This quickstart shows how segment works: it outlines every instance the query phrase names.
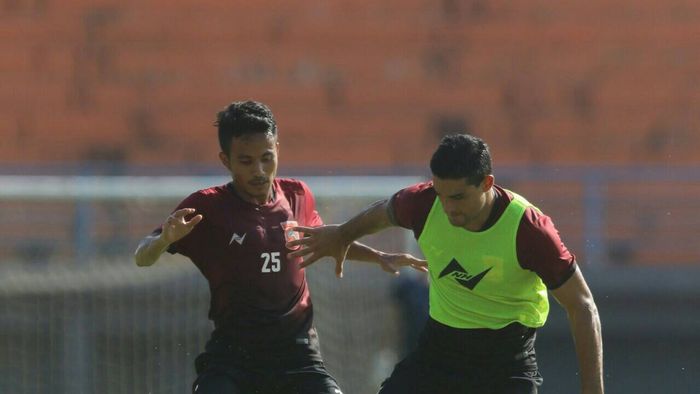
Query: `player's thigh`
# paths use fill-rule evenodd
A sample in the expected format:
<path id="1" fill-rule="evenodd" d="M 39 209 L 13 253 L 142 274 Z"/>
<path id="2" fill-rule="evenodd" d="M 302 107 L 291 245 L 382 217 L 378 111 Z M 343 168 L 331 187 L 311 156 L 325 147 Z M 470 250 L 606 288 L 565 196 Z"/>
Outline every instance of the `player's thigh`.
<path id="1" fill-rule="evenodd" d="M 236 381 L 234 377 L 229 374 L 222 372 L 215 372 L 211 373 L 206 373 L 199 376 L 198 377 L 193 384 L 192 394 L 218 394 L 222 393 L 231 394 L 244 394 L 240 386 Z"/>

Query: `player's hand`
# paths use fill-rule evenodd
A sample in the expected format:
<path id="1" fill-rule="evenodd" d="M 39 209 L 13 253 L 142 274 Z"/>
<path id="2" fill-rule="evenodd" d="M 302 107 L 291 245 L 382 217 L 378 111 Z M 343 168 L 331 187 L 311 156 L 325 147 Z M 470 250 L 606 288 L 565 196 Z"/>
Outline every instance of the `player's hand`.
<path id="1" fill-rule="evenodd" d="M 416 270 L 423 272 L 428 272 L 428 265 L 426 260 L 419 259 L 407 253 L 382 253 L 380 256 L 380 265 L 383 270 L 394 275 L 399 275 L 399 268 L 405 266 L 409 266 Z"/>
<path id="2" fill-rule="evenodd" d="M 291 229 L 297 231 L 306 235 L 300 239 L 291 241 L 287 243 L 287 247 L 292 249 L 299 245 L 300 248 L 288 254 L 289 258 L 303 257 L 303 261 L 300 267 L 304 268 L 314 263 L 321 258 L 326 256 L 334 258 L 336 262 L 335 272 L 338 277 L 342 279 L 343 265 L 351 242 L 344 240 L 340 231 L 339 225 L 326 225 L 317 227 L 310 227 L 298 226 Z"/>
<path id="3" fill-rule="evenodd" d="M 163 224 L 161 236 L 168 245 L 179 240 L 191 232 L 194 227 L 204 218 L 200 213 L 188 221 L 184 218 L 196 211 L 192 208 L 183 208 L 172 213 Z"/>

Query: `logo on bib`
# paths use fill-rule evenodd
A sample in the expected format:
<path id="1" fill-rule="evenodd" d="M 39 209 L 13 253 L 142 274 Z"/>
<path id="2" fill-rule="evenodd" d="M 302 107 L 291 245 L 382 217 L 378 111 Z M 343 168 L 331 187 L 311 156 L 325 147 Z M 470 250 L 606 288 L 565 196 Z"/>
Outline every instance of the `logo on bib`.
<path id="1" fill-rule="evenodd" d="M 452 259 L 448 265 L 443 269 L 439 275 L 439 279 L 448 275 L 453 278 L 462 286 L 472 291 L 476 286 L 493 267 L 487 269 L 476 275 L 469 275 L 467 271 L 462 267 L 456 259 Z"/>

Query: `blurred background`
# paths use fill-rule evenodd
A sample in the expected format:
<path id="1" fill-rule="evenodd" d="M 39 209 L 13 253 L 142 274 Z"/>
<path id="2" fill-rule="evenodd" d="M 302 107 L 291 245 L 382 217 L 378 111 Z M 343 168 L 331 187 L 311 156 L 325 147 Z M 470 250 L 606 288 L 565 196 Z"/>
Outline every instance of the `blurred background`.
<path id="1" fill-rule="evenodd" d="M 228 181 L 218 163 L 214 115 L 229 102 L 249 98 L 267 103 L 276 115 L 281 140 L 280 175 L 304 178 L 315 192 L 325 222 L 344 221 L 367 204 L 429 176 L 427 161 L 440 138 L 448 132 L 469 132 L 484 138 L 491 147 L 497 183 L 526 196 L 554 219 L 564 241 L 575 254 L 594 293 L 603 322 L 606 382 L 609 393 L 695 393 L 700 372 L 700 241 L 700 116 L 700 3 L 688 0 L 571 2 L 474 0 L 408 1 L 216 1 L 0 0 L 0 291 L 0 393 L 187 393 L 194 378 L 193 362 L 209 335 L 207 284 L 190 262 L 177 255 L 147 269 L 134 267 L 131 256 L 139 239 L 159 224 L 182 198 L 199 188 Z M 376 268 L 351 262 L 342 281 L 335 280 L 328 262 L 308 270 L 326 364 L 348 394 L 371 394 L 414 342 L 426 310 L 425 278 L 408 271 L 394 279 Z M 545 381 L 540 393 L 575 393 L 578 389 L 577 365 L 566 318 L 554 300 L 550 320 L 538 336 L 538 356 Z M 418 252 L 410 232 L 394 230 L 366 240 L 381 249 Z"/>

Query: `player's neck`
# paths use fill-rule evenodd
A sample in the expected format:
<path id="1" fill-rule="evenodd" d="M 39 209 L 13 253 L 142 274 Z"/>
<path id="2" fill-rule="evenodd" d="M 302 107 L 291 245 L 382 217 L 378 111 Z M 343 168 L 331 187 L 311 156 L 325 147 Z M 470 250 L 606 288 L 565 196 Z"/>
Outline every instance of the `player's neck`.
<path id="1" fill-rule="evenodd" d="M 232 189 L 238 197 L 247 202 L 252 204 L 259 205 L 264 205 L 272 202 L 276 199 L 276 194 L 273 185 L 271 184 L 266 195 L 254 195 L 250 194 L 244 190 L 236 186 L 235 181 L 230 185 L 232 185 Z"/>
<path id="2" fill-rule="evenodd" d="M 485 203 L 483 208 L 477 217 L 463 226 L 467 230 L 473 232 L 477 232 L 485 230 L 484 227 L 487 223 L 491 217 L 491 215 L 495 205 L 496 195 L 496 191 L 492 187 L 487 194 Z"/>

